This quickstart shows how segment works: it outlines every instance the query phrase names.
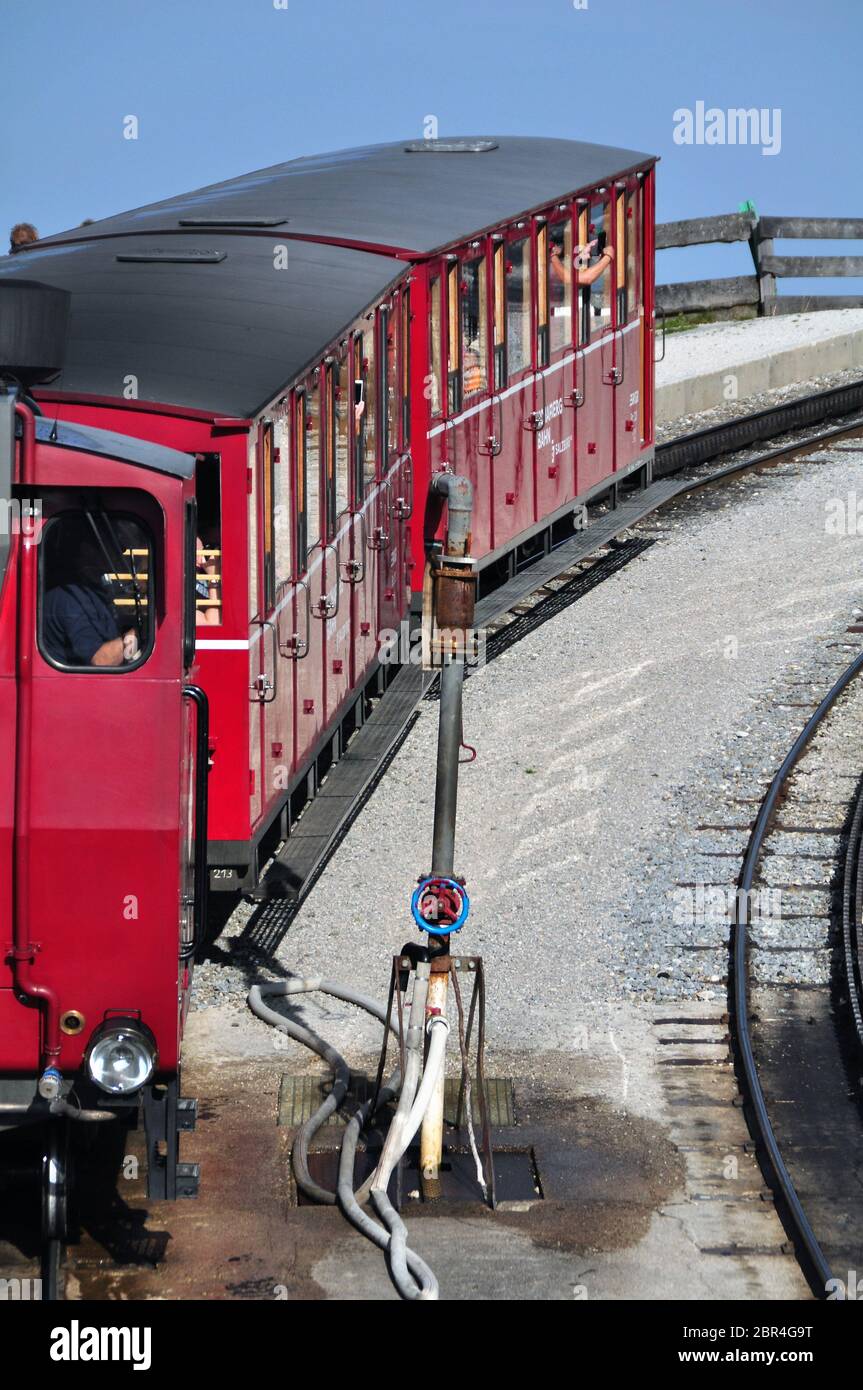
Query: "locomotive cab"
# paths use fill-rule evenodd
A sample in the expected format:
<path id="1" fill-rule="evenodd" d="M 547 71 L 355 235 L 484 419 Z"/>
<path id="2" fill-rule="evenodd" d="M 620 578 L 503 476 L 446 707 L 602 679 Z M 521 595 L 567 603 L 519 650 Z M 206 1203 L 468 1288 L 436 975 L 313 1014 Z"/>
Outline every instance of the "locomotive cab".
<path id="1" fill-rule="evenodd" d="M 0 761 L 0 917 L 4 946 L 0 978 L 0 1130 L 36 1126 L 43 1130 L 43 1214 L 50 1296 L 60 1242 L 66 1238 L 67 1130 L 106 1129 L 144 1115 L 150 1196 L 194 1195 L 198 1171 L 178 1162 L 178 1131 L 193 1126 L 194 1105 L 179 1099 L 180 1044 L 191 983 L 192 958 L 205 928 L 207 701 L 190 679 L 195 647 L 197 528 L 194 456 L 94 428 L 44 418 L 26 398 L 38 345 L 20 343 L 21 332 L 44 325 L 52 311 L 37 285 L 2 287 L 4 311 L 9 290 L 17 295 L 3 323 L 19 320 L 14 354 L 0 336 L 8 374 L 0 389 L 0 483 L 4 509 L 0 540 L 0 732 L 7 755 Z"/>

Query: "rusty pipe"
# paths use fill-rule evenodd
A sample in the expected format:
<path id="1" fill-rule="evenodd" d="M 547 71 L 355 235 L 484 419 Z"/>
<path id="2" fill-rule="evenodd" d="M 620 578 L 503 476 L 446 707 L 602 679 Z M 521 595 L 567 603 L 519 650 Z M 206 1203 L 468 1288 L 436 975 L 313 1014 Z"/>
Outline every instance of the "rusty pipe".
<path id="1" fill-rule="evenodd" d="M 436 494 L 446 499 L 448 514 L 447 519 L 446 554 L 460 557 L 469 555 L 471 547 L 471 529 L 473 494 L 473 487 L 469 478 L 458 474 L 439 472 L 432 477 L 431 486 Z"/>

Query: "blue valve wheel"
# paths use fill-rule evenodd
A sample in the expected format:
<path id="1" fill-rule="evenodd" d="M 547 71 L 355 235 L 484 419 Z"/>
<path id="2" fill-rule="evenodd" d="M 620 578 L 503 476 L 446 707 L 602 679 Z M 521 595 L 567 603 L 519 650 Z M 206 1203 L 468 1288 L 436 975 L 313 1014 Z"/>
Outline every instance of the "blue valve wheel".
<path id="1" fill-rule="evenodd" d="M 470 906 L 469 897 L 463 885 L 450 878 L 430 877 L 421 881 L 412 895 L 411 910 L 415 921 L 420 930 L 434 936 L 443 937 L 461 929 L 468 917 Z M 438 914 L 437 920 L 427 920 L 420 907 L 429 899 L 435 899 Z"/>

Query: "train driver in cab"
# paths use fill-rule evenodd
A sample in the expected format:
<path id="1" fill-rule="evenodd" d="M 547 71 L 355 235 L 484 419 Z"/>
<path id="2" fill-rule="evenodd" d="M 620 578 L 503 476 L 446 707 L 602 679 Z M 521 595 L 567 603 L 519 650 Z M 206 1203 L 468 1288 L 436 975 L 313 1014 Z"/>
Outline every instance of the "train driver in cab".
<path id="1" fill-rule="evenodd" d="M 47 656 L 60 664 L 69 666 L 118 667 L 135 660 L 141 652 L 136 627 L 122 627 L 104 574 L 106 567 L 100 548 L 83 518 L 63 518 L 57 523 L 54 536 L 49 537 L 48 544 L 54 546 L 47 560 L 46 588 L 42 608 L 42 644 Z"/>

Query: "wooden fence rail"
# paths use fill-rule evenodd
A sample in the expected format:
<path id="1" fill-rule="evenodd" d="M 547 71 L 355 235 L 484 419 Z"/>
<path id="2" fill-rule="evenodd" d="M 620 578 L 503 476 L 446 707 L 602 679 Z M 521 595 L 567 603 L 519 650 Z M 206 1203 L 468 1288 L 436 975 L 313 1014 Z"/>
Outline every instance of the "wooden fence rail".
<path id="1" fill-rule="evenodd" d="M 666 315 L 717 311 L 721 317 L 736 309 L 754 309 L 759 316 L 821 309 L 863 307 L 863 295 L 777 295 L 776 279 L 786 277 L 863 277 L 863 255 L 815 255 L 803 256 L 775 255 L 774 239 L 863 239 L 863 218 L 839 218 L 786 216 L 760 217 L 753 210 L 656 225 L 656 250 L 703 244 L 748 241 L 755 275 L 657 285 L 656 294 L 657 308 Z"/>

